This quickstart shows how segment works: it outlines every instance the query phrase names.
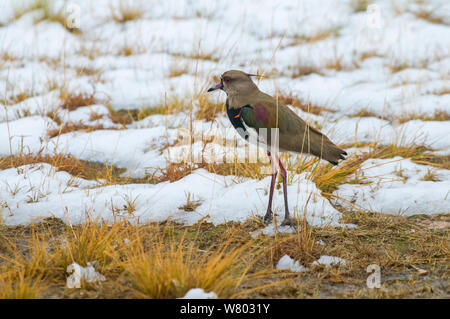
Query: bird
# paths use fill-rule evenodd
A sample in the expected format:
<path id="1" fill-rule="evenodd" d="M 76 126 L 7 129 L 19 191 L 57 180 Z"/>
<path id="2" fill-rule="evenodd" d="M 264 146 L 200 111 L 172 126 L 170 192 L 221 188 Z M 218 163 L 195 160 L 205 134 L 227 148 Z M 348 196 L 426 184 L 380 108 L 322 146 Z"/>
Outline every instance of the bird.
<path id="1" fill-rule="evenodd" d="M 256 136 L 258 143 L 265 145 L 271 166 L 271 180 L 268 205 L 266 213 L 263 218 L 264 223 L 270 223 L 273 217 L 272 204 L 274 189 L 279 166 L 283 184 L 283 189 L 285 213 L 284 219 L 281 225 L 294 226 L 289 213 L 287 194 L 287 173 L 278 156 L 277 151 L 296 153 L 308 153 L 327 161 L 336 166 L 340 160 L 345 160 L 346 151 L 338 147 L 326 136 L 318 130 L 309 125 L 292 110 L 277 99 L 259 90 L 251 78 L 257 75 L 237 70 L 230 70 L 223 73 L 220 77 L 220 82 L 209 88 L 207 92 L 221 90 L 225 92 L 227 96 L 225 106 L 228 117 L 234 128 L 238 131 L 239 135 L 249 142 L 251 136 Z M 277 139 L 278 149 L 273 149 L 272 140 Z"/>

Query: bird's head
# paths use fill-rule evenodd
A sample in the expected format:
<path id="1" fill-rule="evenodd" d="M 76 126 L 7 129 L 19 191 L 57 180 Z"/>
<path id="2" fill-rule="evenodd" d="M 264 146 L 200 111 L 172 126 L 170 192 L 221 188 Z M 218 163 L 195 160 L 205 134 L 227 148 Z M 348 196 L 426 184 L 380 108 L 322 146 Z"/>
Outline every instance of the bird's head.
<path id="1" fill-rule="evenodd" d="M 246 73 L 238 70 L 229 70 L 221 75 L 221 82 L 215 85 L 208 89 L 208 93 L 209 92 L 220 89 L 226 92 L 228 96 L 247 94 L 249 94 L 258 89 L 254 82 L 252 81 L 251 77 L 256 75 Z"/>

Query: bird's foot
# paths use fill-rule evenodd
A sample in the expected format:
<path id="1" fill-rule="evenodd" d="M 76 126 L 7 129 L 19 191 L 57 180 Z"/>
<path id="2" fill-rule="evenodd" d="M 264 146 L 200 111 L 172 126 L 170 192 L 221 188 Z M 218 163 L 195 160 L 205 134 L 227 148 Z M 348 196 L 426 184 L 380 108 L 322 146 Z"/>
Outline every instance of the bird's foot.
<path id="1" fill-rule="evenodd" d="M 265 224 L 267 225 L 268 224 L 272 221 L 273 216 L 273 212 L 270 210 L 268 210 L 266 214 L 263 216 L 259 216 L 259 220 Z"/>
<path id="2" fill-rule="evenodd" d="M 281 224 L 281 226 L 288 226 L 295 227 L 295 223 L 288 217 L 289 218 L 285 218 Z"/>

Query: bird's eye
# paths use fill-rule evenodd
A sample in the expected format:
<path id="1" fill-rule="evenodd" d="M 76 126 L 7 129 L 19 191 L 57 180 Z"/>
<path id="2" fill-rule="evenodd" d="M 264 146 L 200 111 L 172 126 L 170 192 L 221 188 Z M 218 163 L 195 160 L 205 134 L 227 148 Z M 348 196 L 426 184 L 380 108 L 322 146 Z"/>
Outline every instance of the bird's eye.
<path id="1" fill-rule="evenodd" d="M 231 78 L 229 77 L 225 77 L 222 79 L 226 82 L 224 83 L 230 83 L 231 82 Z"/>

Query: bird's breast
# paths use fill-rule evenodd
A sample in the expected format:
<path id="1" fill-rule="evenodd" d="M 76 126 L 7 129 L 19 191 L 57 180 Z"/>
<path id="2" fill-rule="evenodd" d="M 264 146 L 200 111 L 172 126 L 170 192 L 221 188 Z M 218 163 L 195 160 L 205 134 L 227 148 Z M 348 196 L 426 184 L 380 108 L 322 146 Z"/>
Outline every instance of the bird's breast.
<path id="1" fill-rule="evenodd" d="M 237 131 L 240 136 L 247 142 L 254 144 L 258 143 L 262 145 L 266 143 L 265 139 L 260 137 L 256 129 L 247 125 L 241 115 L 242 108 L 249 107 L 251 106 L 247 105 L 237 108 L 233 108 L 229 107 L 228 101 L 227 99 L 226 108 L 228 117 L 233 126 Z"/>

